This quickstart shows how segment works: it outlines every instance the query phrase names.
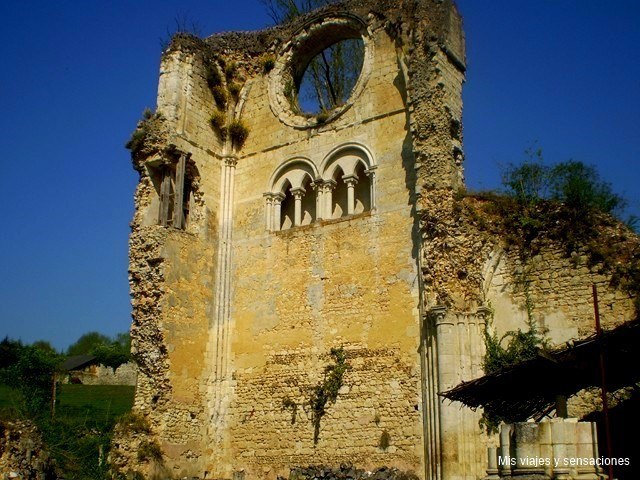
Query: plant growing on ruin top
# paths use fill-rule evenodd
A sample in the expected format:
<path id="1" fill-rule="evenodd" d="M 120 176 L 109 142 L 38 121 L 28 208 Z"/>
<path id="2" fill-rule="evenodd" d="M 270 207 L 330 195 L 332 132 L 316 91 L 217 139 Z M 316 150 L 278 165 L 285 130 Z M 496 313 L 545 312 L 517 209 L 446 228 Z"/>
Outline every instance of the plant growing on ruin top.
<path id="1" fill-rule="evenodd" d="M 539 149 L 526 151 L 527 159 L 519 165 L 509 165 L 503 173 L 503 193 L 485 192 L 465 195 L 480 200 L 477 208 L 458 199 L 458 208 L 466 208 L 470 218 L 478 228 L 503 236 L 507 248 L 514 248 L 525 267 L 547 238 L 564 246 L 566 256 L 576 257 L 580 251 L 586 252 L 590 266 L 599 265 L 602 272 L 607 271 L 613 274 L 612 281 L 618 284 L 634 298 L 638 298 L 640 271 L 640 254 L 630 241 L 633 218 L 627 224 L 627 232 L 619 219 L 626 203 L 624 198 L 612 191 L 611 185 L 602 180 L 594 167 L 572 160 L 553 165 L 546 165 L 543 161 L 542 153 Z M 605 229 L 615 233 L 617 240 L 613 242 L 602 242 L 602 234 Z"/>
<path id="2" fill-rule="evenodd" d="M 261 61 L 263 72 L 265 74 L 269 73 L 274 67 L 275 65 L 275 59 L 272 55 L 268 55 L 264 57 L 263 57 Z"/>
<path id="3" fill-rule="evenodd" d="M 164 123 L 164 117 L 158 112 L 154 113 L 148 108 L 143 111 L 143 117 L 138 123 L 133 133 L 125 145 L 125 147 L 131 151 L 132 157 L 136 157 L 143 153 L 150 153 L 156 150 L 163 142 L 163 138 L 165 134 Z"/>

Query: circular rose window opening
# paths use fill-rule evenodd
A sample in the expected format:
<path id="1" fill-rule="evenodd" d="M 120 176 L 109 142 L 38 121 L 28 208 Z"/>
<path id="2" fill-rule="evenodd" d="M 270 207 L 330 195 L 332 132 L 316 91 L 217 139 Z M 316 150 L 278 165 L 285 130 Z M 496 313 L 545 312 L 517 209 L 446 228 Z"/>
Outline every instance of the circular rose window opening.
<path id="1" fill-rule="evenodd" d="M 364 41 L 360 38 L 340 40 L 326 48 L 312 58 L 297 83 L 297 89 L 293 107 L 305 116 L 328 116 L 330 112 L 345 105 L 351 94 L 361 74 L 364 58 Z"/>
<path id="2" fill-rule="evenodd" d="M 359 18 L 345 15 L 338 17 L 320 18 L 306 24 L 283 48 L 270 75 L 269 88 L 270 104 L 274 112 L 285 124 L 299 128 L 310 128 L 331 121 L 348 109 L 363 89 L 371 67 L 371 43 L 369 39 L 365 22 Z"/>

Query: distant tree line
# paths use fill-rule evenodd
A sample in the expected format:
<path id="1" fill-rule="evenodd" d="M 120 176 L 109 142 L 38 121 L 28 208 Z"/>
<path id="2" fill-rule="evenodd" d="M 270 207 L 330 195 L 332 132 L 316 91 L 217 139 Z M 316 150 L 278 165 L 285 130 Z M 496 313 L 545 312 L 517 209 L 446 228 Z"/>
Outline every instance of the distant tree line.
<path id="1" fill-rule="evenodd" d="M 5 337 L 0 343 L 0 383 L 13 388 L 20 392 L 25 413 L 31 417 L 47 412 L 52 400 L 54 374 L 60 370 L 60 366 L 66 358 L 78 355 L 94 355 L 98 363 L 115 369 L 130 360 L 130 337 L 128 333 L 121 333 L 112 338 L 97 332 L 91 332 L 81 336 L 76 342 L 69 346 L 65 353 L 60 353 L 55 350 L 50 342 L 42 340 L 34 342 L 30 345 L 24 344 L 19 340 L 15 340 Z"/>
<path id="2" fill-rule="evenodd" d="M 46 449 L 55 461 L 56 474 L 45 474 L 45 478 L 66 478 L 80 480 L 106 480 L 110 478 L 106 461 L 116 417 L 99 415 L 94 405 L 87 404 L 82 406 L 66 404 L 53 408 L 61 366 L 65 359 L 78 355 L 94 355 L 99 363 L 115 368 L 130 360 L 130 338 L 128 333 L 119 334 L 112 338 L 97 332 L 91 332 L 83 335 L 64 352 L 57 352 L 48 341 L 37 341 L 29 345 L 6 337 L 0 343 L 0 420 L 27 419 L 34 423 L 42 437 Z"/>

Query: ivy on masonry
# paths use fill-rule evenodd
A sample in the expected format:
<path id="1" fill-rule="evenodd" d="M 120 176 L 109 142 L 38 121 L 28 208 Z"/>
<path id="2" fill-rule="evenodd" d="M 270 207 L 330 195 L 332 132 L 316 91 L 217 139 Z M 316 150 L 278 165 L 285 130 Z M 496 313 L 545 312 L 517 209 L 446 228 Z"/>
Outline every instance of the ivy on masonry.
<path id="1" fill-rule="evenodd" d="M 343 386 L 343 380 L 345 372 L 349 369 L 349 365 L 346 359 L 346 354 L 342 348 L 331 348 L 330 355 L 335 362 L 325 367 L 323 380 L 312 388 L 309 400 L 309 405 L 311 412 L 311 419 L 314 429 L 314 444 L 317 444 L 319 439 L 320 425 L 322 419 L 326 413 L 327 405 L 336 402 L 340 388 Z"/>
<path id="2" fill-rule="evenodd" d="M 515 331 L 509 331 L 500 338 L 491 327 L 491 321 L 487 322 L 484 333 L 484 339 L 486 350 L 483 365 L 486 374 L 491 374 L 525 361 L 535 358 L 539 352 L 547 347 L 548 342 L 540 330 L 532 314 L 533 310 L 533 305 L 526 290 L 526 305 L 528 317 L 527 324 L 528 330 L 519 329 Z M 500 423 L 514 420 L 504 417 L 500 412 L 485 408 L 478 424 L 489 434 L 497 433 Z"/>

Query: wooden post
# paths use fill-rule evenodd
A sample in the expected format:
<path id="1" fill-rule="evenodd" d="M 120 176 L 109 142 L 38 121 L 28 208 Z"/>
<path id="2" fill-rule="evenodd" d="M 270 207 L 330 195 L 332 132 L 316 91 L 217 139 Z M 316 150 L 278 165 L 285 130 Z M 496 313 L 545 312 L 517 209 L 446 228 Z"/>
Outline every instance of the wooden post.
<path id="1" fill-rule="evenodd" d="M 603 414 L 605 427 L 606 443 L 607 458 L 612 459 L 612 443 L 610 426 L 608 402 L 607 396 L 605 363 L 603 347 L 602 343 L 599 343 L 599 362 L 601 378 L 601 394 L 603 409 Z M 600 320 L 598 297 L 597 288 L 595 282 L 592 287 L 596 328 L 596 334 L 598 342 L 600 342 L 602 337 L 602 330 Z M 611 461 L 608 466 L 608 476 L 609 480 L 613 480 L 613 466 Z"/>
<path id="2" fill-rule="evenodd" d="M 53 418 L 55 415 L 56 404 L 57 386 L 57 376 L 55 372 L 52 375 L 52 390 L 51 411 L 51 417 Z"/>

